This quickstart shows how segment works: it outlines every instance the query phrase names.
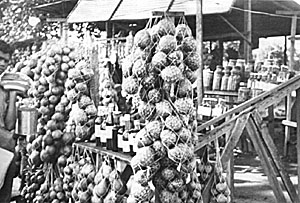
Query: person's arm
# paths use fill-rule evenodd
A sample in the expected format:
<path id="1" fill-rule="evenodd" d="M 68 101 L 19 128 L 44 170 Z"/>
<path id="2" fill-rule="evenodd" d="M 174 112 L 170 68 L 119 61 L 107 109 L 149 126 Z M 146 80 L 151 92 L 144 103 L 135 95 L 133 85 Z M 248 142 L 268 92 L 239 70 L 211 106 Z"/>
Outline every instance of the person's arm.
<path id="1" fill-rule="evenodd" d="M 15 129 L 16 119 L 17 118 L 16 111 L 16 100 L 17 92 L 15 91 L 11 91 L 7 94 L 9 94 L 9 98 L 8 105 L 7 113 L 5 119 L 5 125 L 7 130 L 11 130 Z"/>

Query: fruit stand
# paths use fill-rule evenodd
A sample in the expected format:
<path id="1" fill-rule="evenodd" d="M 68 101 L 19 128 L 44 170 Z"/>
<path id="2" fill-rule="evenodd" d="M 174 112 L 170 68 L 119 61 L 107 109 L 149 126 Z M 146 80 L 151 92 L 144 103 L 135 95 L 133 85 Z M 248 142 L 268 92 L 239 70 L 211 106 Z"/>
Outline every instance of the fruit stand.
<path id="1" fill-rule="evenodd" d="M 36 133 L 26 134 L 26 147 L 22 148 L 20 140 L 17 153 L 21 155 L 22 196 L 25 202 L 66 202 L 109 203 L 114 202 L 141 203 L 154 202 L 158 203 L 183 202 L 193 203 L 232 202 L 234 173 L 232 169 L 233 163 L 232 153 L 245 128 L 258 154 L 278 202 L 287 202 L 282 190 L 286 190 L 293 203 L 300 201 L 287 173 L 282 166 L 280 159 L 266 126 L 259 112 L 272 106 L 297 90 L 297 105 L 300 101 L 300 75 L 296 76 L 259 95 L 237 102 L 232 99 L 240 99 L 237 85 L 221 91 L 212 79 L 214 90 L 202 91 L 194 85 L 202 81 L 198 79 L 202 59 L 197 48 L 197 43 L 183 15 L 175 26 L 173 17 L 166 15 L 150 19 L 145 28 L 135 34 L 130 54 L 125 51 L 124 43 L 102 49 L 102 45 L 109 41 L 124 41 L 124 38 L 104 40 L 92 48 L 87 45 L 76 46 L 66 45 L 66 41 L 47 41 L 40 51 L 28 58 L 26 68 L 31 71 L 33 84 L 28 93 L 29 98 L 21 99 L 20 106 L 37 109 Z M 228 98 L 230 109 L 214 114 L 214 118 L 207 120 L 199 119 L 199 98 L 202 94 Z M 114 84 L 112 74 L 119 65 L 111 50 L 117 47 L 118 56 L 122 58 L 122 84 Z M 233 65 L 230 81 L 238 81 L 240 72 Z M 109 59 L 101 60 L 101 55 L 113 56 Z M 277 174 L 282 179 L 282 187 L 277 178 Z M 220 77 L 217 84 L 222 85 Z M 296 122 L 300 125 L 300 117 Z"/>

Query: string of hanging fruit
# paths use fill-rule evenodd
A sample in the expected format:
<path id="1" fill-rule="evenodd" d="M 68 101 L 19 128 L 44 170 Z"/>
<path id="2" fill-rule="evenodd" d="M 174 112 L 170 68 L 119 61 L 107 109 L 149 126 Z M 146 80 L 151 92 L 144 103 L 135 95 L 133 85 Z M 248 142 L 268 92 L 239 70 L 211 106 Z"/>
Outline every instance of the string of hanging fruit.
<path id="1" fill-rule="evenodd" d="M 132 158 L 131 165 L 134 171 L 134 182 L 127 202 L 149 202 L 153 197 L 154 193 L 150 183 L 152 182 L 158 194 L 159 201 L 163 203 L 174 202 L 201 202 L 201 186 L 195 173 L 195 163 L 194 146 L 196 139 L 194 134 L 195 128 L 195 110 L 193 102 L 193 93 L 192 84 L 195 80 L 194 75 L 199 66 L 199 56 L 196 52 L 196 40 L 191 36 L 191 31 L 187 24 L 184 22 L 175 27 L 174 23 L 167 17 L 152 26 L 149 26 L 144 29 L 137 32 L 134 38 L 134 50 L 132 54 L 127 57 L 123 72 L 125 72 L 125 78 L 123 84 L 123 90 L 128 94 L 127 97 L 138 97 L 137 108 L 141 117 L 145 122 L 145 127 L 136 135 L 138 148 L 136 155 Z"/>

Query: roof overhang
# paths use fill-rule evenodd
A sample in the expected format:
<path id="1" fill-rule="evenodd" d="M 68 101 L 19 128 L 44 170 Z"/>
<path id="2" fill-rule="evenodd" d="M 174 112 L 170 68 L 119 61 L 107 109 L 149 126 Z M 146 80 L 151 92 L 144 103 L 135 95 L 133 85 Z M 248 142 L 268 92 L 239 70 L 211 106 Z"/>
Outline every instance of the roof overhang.
<path id="1" fill-rule="evenodd" d="M 184 12 L 184 15 L 195 15 L 197 11 L 196 10 L 196 0 L 159 0 L 143 1 L 123 0 L 119 7 L 113 16 L 111 20 L 135 20 L 148 19 L 152 17 L 152 11 L 159 11 L 166 12 L 164 11 L 177 12 Z M 203 15 L 210 14 L 217 14 L 229 12 L 235 0 L 203 0 Z"/>
<path id="2" fill-rule="evenodd" d="M 118 6 L 120 2 L 120 0 L 79 0 L 77 4 L 67 18 L 67 22 L 70 23 L 95 22 L 101 22 L 110 20 Z"/>
<path id="3" fill-rule="evenodd" d="M 41 13 L 49 14 L 51 16 L 49 17 L 62 18 L 66 18 L 68 15 L 72 10 L 76 4 L 77 2 L 77 0 L 62 0 L 56 2 L 44 4 L 33 7 L 35 10 Z"/>

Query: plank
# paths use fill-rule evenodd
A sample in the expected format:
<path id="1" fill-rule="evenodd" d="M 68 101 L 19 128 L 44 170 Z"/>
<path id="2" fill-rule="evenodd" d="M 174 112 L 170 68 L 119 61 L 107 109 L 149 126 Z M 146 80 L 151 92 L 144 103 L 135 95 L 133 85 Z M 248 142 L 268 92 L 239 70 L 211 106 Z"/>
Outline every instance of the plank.
<path id="1" fill-rule="evenodd" d="M 299 197 L 298 199 L 297 193 L 290 179 L 290 178 L 283 165 L 277 149 L 270 134 L 266 125 L 263 121 L 259 114 L 255 111 L 253 114 L 253 117 L 258 127 L 261 131 L 262 138 L 266 146 L 272 160 L 283 182 L 283 185 L 288 193 L 293 203 L 299 203 Z"/>
<path id="2" fill-rule="evenodd" d="M 276 177 L 274 166 L 270 163 L 273 163 L 269 159 L 265 147 L 262 142 L 262 140 L 259 136 L 260 133 L 258 129 L 252 116 L 250 116 L 248 120 L 249 121 L 246 126 L 246 128 L 255 148 L 260 158 L 262 166 L 264 169 L 274 193 L 275 196 L 278 202 L 282 203 L 286 203 L 286 199 L 285 198 L 281 187 Z"/>
<path id="3" fill-rule="evenodd" d="M 288 127 L 298 128 L 297 127 L 297 122 L 286 120 L 282 120 L 282 124 Z M 287 144 L 287 141 L 284 143 Z"/>
<path id="4" fill-rule="evenodd" d="M 274 105 L 272 105 L 268 107 L 268 125 L 269 131 L 271 135 L 274 135 L 275 131 L 274 130 L 275 126 L 274 125 Z"/>
<path id="5" fill-rule="evenodd" d="M 223 168 L 226 169 L 226 164 L 230 158 L 230 155 L 234 148 L 237 144 L 242 133 L 245 128 L 246 124 L 248 121 L 250 114 L 251 113 L 248 113 L 243 115 L 237 119 L 233 129 L 231 132 L 231 135 L 227 141 L 224 149 L 221 156 L 221 160 Z"/>
<path id="6" fill-rule="evenodd" d="M 238 97 L 238 93 L 237 92 L 227 91 L 223 91 L 209 90 L 205 90 L 204 93 L 206 95 L 210 95 L 225 96 L 234 97 Z"/>
<path id="7" fill-rule="evenodd" d="M 284 152 L 283 150 L 284 156 L 286 156 L 288 155 L 288 143 L 290 139 L 290 128 L 289 126 L 285 126 L 285 129 L 284 134 L 285 132 L 284 141 Z M 291 95 L 287 95 L 286 100 L 286 119 L 287 121 L 291 121 L 291 117 L 292 113 L 291 115 L 292 103 L 292 97 Z"/>
<path id="8" fill-rule="evenodd" d="M 286 82 L 279 85 L 275 88 L 269 91 L 267 91 L 258 96 L 251 99 L 229 110 L 220 116 L 219 116 L 208 121 L 199 126 L 198 126 L 197 130 L 198 132 L 208 127 L 213 125 L 229 116 L 239 113 L 251 107 L 252 109 L 259 108 L 266 108 L 271 105 L 275 103 L 280 99 L 284 98 L 285 97 L 293 91 L 299 88 L 300 88 L 300 75 L 297 75 L 291 79 Z"/>
<path id="9" fill-rule="evenodd" d="M 123 153 L 111 151 L 112 150 L 106 150 L 106 149 L 101 147 L 95 146 L 95 143 L 81 142 L 79 143 L 75 143 L 73 144 L 74 146 L 82 149 L 86 149 L 92 151 L 92 152 L 101 154 L 106 155 L 112 158 L 115 158 L 126 163 L 130 163 L 132 157 L 129 155 Z"/>
<path id="10" fill-rule="evenodd" d="M 194 151 L 196 152 L 202 148 L 203 147 L 215 140 L 221 136 L 225 134 L 231 130 L 234 126 L 235 122 L 237 118 L 238 117 L 235 117 L 227 121 L 216 127 L 212 130 L 207 133 L 202 137 L 199 137 L 199 143 L 196 145 Z M 199 134 L 197 135 L 199 136 Z"/>
<path id="11" fill-rule="evenodd" d="M 152 16 L 161 16 L 176 17 L 180 17 L 184 16 L 184 12 L 179 12 L 181 11 L 177 12 L 173 12 L 157 11 L 152 11 Z"/>
<path id="12" fill-rule="evenodd" d="M 297 166 L 298 180 L 298 197 L 300 200 L 300 183 L 299 185 L 300 181 L 300 127 L 297 127 L 297 164 L 298 162 Z M 300 89 L 297 89 L 296 94 L 296 108 L 297 106 L 296 110 L 297 108 L 296 118 L 297 126 L 300 126 Z"/>
<path id="13" fill-rule="evenodd" d="M 292 11 L 288 10 L 290 11 L 286 10 L 278 10 L 277 9 L 276 14 L 285 15 L 300 15 L 300 11 Z"/>

